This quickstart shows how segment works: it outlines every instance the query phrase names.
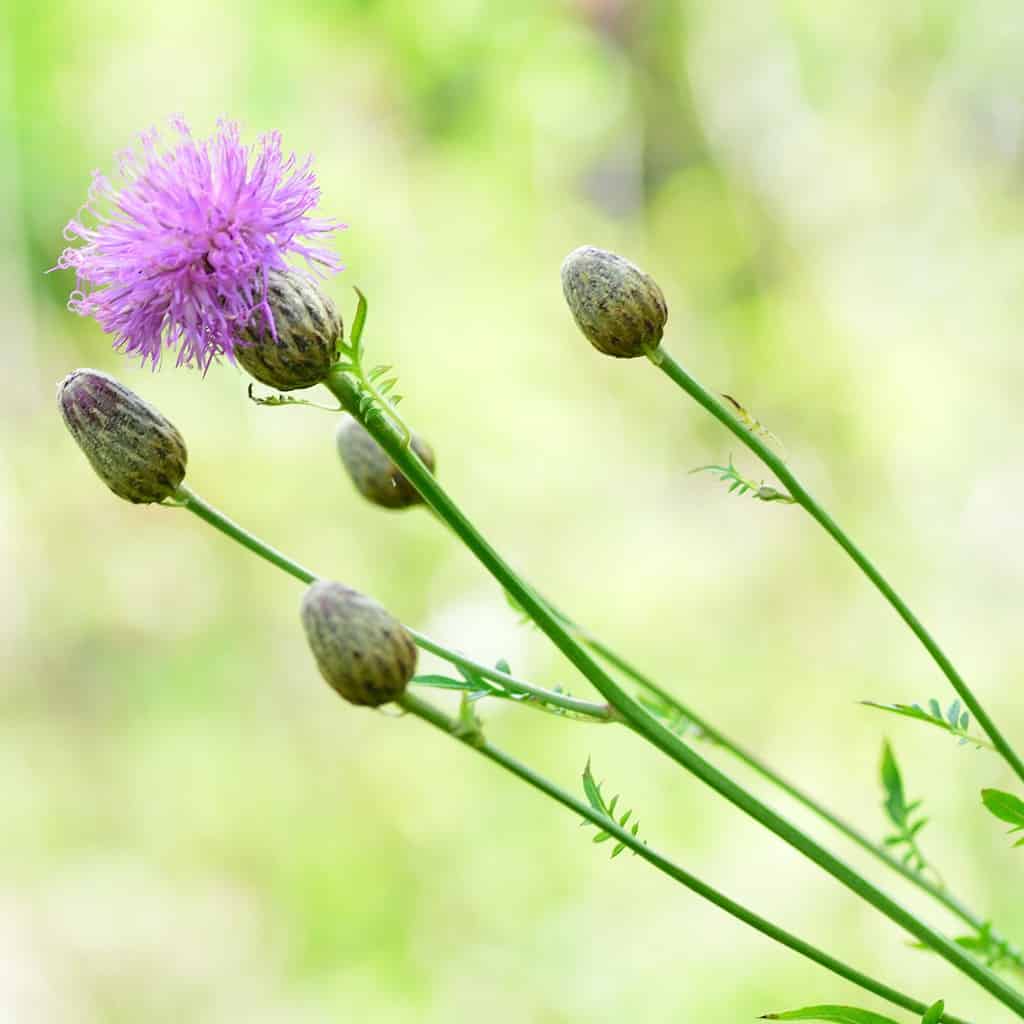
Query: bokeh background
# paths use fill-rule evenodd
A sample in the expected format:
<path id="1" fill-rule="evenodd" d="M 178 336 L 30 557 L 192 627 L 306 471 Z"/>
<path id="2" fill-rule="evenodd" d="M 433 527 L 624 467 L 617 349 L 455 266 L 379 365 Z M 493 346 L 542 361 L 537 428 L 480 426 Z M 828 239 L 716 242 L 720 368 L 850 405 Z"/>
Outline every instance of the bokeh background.
<path id="1" fill-rule="evenodd" d="M 874 835 L 884 835 L 877 767 L 883 733 L 894 741 L 910 795 L 926 799 L 925 848 L 968 903 L 1024 937 L 1020 855 L 978 805 L 982 785 L 1012 786 L 1000 763 L 931 731 L 858 708 L 856 700 L 949 700 L 946 684 L 896 618 L 818 529 L 796 510 L 740 499 L 692 467 L 728 458 L 734 442 L 645 363 L 600 359 L 578 335 L 560 297 L 559 262 L 582 242 L 618 249 L 655 273 L 670 300 L 669 346 L 702 381 L 739 398 L 785 442 L 792 464 L 905 592 L 1018 742 L 1024 742 L 1024 462 L 1023 447 L 1024 11 L 1010 1 L 530 0 L 353 0 L 6 3 L 0 22 L 0 369 L 0 1020 L 23 1022 L 498 1022 L 747 1021 L 766 1011 L 815 1002 L 877 1003 L 733 922 L 628 856 L 611 862 L 569 815 L 417 722 L 345 707 L 320 681 L 299 633 L 300 587 L 185 514 L 122 504 L 101 486 L 58 422 L 53 383 L 80 364 L 111 370 L 165 411 L 188 437 L 194 488 L 304 563 L 373 594 L 413 625 L 474 654 L 584 695 L 588 689 L 510 610 L 477 565 L 424 511 L 388 515 L 361 502 L 337 466 L 329 413 L 253 407 L 234 368 L 152 373 L 115 354 L 97 326 L 65 311 L 70 275 L 50 273 L 94 168 L 115 171 L 115 153 L 178 111 L 204 134 L 222 113 L 242 121 L 247 140 L 278 127 L 288 149 L 315 154 L 325 213 L 350 225 L 337 244 L 348 268 L 328 286 L 350 319 L 356 283 L 369 295 L 371 353 L 400 369 L 408 419 L 435 444 L 444 482 L 527 577 L 724 728 Z M 575 789 L 585 760 L 638 811 L 646 838 L 710 881 L 865 969 L 989 1023 L 1009 1016 L 789 849 L 617 730 L 564 723 L 520 708 L 484 707 L 488 735 Z M 943 928 L 956 923 L 735 766 L 734 772 Z"/>

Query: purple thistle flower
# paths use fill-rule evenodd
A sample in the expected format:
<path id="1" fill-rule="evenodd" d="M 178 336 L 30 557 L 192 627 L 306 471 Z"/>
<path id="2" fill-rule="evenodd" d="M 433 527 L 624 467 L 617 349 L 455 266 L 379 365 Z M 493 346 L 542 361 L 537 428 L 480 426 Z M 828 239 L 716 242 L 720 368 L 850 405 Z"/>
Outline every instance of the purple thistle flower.
<path id="1" fill-rule="evenodd" d="M 180 138 L 172 149 L 163 147 L 156 129 L 140 135 L 142 154 L 128 150 L 119 156 L 121 189 L 96 171 L 84 209 L 96 225 L 83 224 L 82 211 L 64 227 L 64 239 L 86 244 L 64 249 L 55 269 L 74 269 L 78 283 L 67 304 L 74 313 L 94 317 L 106 332 L 115 335 L 114 346 L 158 365 L 164 348 L 177 348 L 177 366 L 195 364 L 204 371 L 222 354 L 232 361 L 242 331 L 254 316 L 276 336 L 273 316 L 266 299 L 268 271 L 287 269 L 286 256 L 302 256 L 310 271 L 342 269 L 337 255 L 309 241 L 345 227 L 341 223 L 309 217 L 320 196 L 310 157 L 299 166 L 294 155 L 283 157 L 279 132 L 263 135 L 255 147 L 241 145 L 237 123 L 221 120 L 213 137 L 197 142 L 181 117 L 170 122 Z"/>

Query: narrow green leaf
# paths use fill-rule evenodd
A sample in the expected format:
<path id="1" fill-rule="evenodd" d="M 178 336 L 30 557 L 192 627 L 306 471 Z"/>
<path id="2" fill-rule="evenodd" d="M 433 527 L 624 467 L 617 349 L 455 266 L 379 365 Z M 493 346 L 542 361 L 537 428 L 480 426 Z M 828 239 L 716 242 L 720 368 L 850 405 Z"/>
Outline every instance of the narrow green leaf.
<path id="1" fill-rule="evenodd" d="M 590 759 L 588 759 L 583 776 L 583 788 L 588 801 L 593 809 L 601 814 L 605 814 L 604 802 L 601 796 L 599 788 L 592 774 Z"/>
<path id="2" fill-rule="evenodd" d="M 780 1013 L 764 1015 L 761 1019 L 774 1020 L 791 1020 L 829 1022 L 829 1024 L 898 1024 L 893 1019 L 868 1011 L 852 1007 L 835 1005 L 820 1005 Z"/>
<path id="3" fill-rule="evenodd" d="M 368 304 L 365 296 L 357 286 L 355 290 L 358 297 L 357 309 L 354 317 L 352 326 L 349 332 L 350 345 L 358 360 L 361 347 L 361 336 L 365 324 L 368 308 Z"/>
<path id="4" fill-rule="evenodd" d="M 889 741 L 884 741 L 881 765 L 881 778 L 883 786 L 889 799 L 893 805 L 902 808 L 905 803 L 904 793 L 901 775 Z"/>
<path id="5" fill-rule="evenodd" d="M 944 1012 L 945 1007 L 943 1000 L 939 1000 L 929 1007 L 922 1018 L 921 1024 L 938 1024 Z"/>

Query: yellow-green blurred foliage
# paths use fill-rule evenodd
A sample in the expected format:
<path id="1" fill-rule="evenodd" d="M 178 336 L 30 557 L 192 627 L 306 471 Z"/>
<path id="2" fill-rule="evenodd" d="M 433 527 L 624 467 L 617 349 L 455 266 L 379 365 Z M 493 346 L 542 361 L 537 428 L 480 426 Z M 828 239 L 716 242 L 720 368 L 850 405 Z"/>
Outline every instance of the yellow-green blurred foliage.
<path id="1" fill-rule="evenodd" d="M 667 344 L 708 386 L 734 394 L 785 441 L 794 467 L 911 599 L 1017 742 L 1023 742 L 1024 394 L 1024 12 L 1011 0 L 720 0 L 439 0 L 5 2 L 0 21 L 0 653 L 0 1019 L 22 1022 L 498 1022 L 743 1021 L 790 1004 L 872 1001 L 723 916 L 628 856 L 611 862 L 569 815 L 420 724 L 343 706 L 319 679 L 298 628 L 299 586 L 180 511 L 127 506 L 103 489 L 59 424 L 53 383 L 79 364 L 112 371 L 167 413 L 189 440 L 193 487 L 305 564 L 373 594 L 411 624 L 483 658 L 507 657 L 521 674 L 588 692 L 538 635 L 525 631 L 469 555 L 422 510 L 388 515 L 361 502 L 335 462 L 332 416 L 307 409 L 257 409 L 234 368 L 151 373 L 116 355 L 97 326 L 65 311 L 70 274 L 50 273 L 94 168 L 115 171 L 115 153 L 177 111 L 205 134 L 221 113 L 242 121 L 247 138 L 278 127 L 288 149 L 315 154 L 325 213 L 350 225 L 337 245 L 348 267 L 329 287 L 350 319 L 355 284 L 370 296 L 369 350 L 400 369 L 408 419 L 434 443 L 445 484 L 528 578 L 731 733 L 873 834 L 883 834 L 876 769 L 883 731 L 895 742 L 911 796 L 923 796 L 932 818 L 921 842 L 968 901 L 1022 936 L 1021 859 L 977 802 L 981 785 L 1011 785 L 997 759 L 856 706 L 857 699 L 950 699 L 941 676 L 849 562 L 799 510 L 734 497 L 691 467 L 727 458 L 735 443 L 645 363 L 601 359 L 580 338 L 560 297 L 562 256 L 582 242 L 619 250 L 656 275 L 670 303 Z M 485 707 L 489 735 L 575 789 L 585 760 L 638 810 L 647 839 L 734 896 L 883 978 L 990 1023 L 1007 1016 L 800 857 L 616 729 L 570 725 L 517 708 Z M 764 795 L 944 928 L 955 922 L 768 790 Z"/>

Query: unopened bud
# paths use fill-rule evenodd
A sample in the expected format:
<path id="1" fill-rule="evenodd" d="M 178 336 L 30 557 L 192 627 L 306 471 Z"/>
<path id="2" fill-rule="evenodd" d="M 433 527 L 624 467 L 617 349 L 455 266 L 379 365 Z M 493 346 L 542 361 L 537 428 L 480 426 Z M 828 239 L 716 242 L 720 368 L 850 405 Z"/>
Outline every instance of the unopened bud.
<path id="1" fill-rule="evenodd" d="M 611 252 L 587 246 L 576 249 L 566 257 L 561 269 L 563 292 L 569 307 L 581 331 L 598 351 L 611 356 L 623 358 L 642 356 L 659 346 L 668 314 L 663 292 L 653 279 L 629 261 Z"/>
<path id="2" fill-rule="evenodd" d="M 60 410 L 66 426 L 103 482 L 118 496 L 134 503 L 159 503 L 172 496 L 186 475 L 187 451 L 182 435 L 160 412 L 132 391 L 105 373 L 89 369 L 78 369 L 59 382 L 57 393 Z"/>
<path id="3" fill-rule="evenodd" d="M 378 706 L 396 699 L 403 693 L 416 668 L 417 649 L 411 636 L 401 623 L 377 602 L 336 582 L 318 581 L 310 586 L 303 597 L 301 615 L 308 642 L 323 677 L 343 698 L 356 705 Z"/>
<path id="4" fill-rule="evenodd" d="M 343 332 L 342 320 L 333 303 L 309 277 L 294 271 L 269 271 L 266 298 L 274 321 L 272 329 L 259 307 L 234 350 L 236 360 L 249 374 L 262 383 L 281 391 L 312 387 L 324 379 L 337 358 L 339 341 Z"/>
<path id="5" fill-rule="evenodd" d="M 405 508 L 422 501 L 420 495 L 379 444 L 359 422 L 347 416 L 339 425 L 336 437 L 337 448 L 343 465 L 359 492 L 370 501 L 387 508 L 396 509 Z M 435 466 L 435 457 L 430 445 L 414 434 L 410 446 L 432 473 Z"/>

